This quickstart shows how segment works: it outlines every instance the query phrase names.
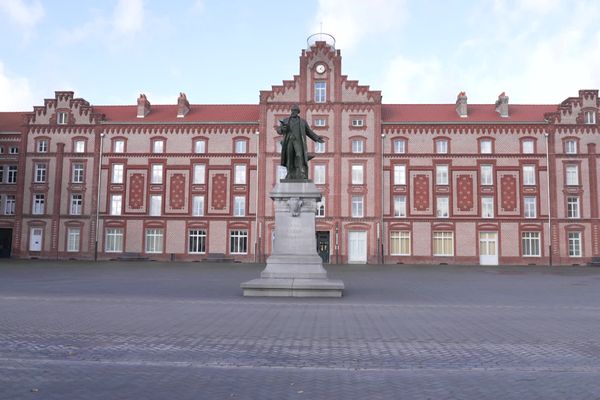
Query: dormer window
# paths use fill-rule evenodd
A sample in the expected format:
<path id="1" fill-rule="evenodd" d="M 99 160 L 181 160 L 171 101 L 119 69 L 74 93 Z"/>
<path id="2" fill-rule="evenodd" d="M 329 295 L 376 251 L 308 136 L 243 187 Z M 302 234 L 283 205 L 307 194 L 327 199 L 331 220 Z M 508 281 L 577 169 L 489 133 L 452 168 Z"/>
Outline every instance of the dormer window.
<path id="1" fill-rule="evenodd" d="M 317 103 L 325 103 L 326 101 L 326 82 L 324 81 L 316 81 L 314 84 L 314 101 Z"/>
<path id="2" fill-rule="evenodd" d="M 48 143 L 49 143 L 47 139 L 43 139 L 37 141 L 36 151 L 39 153 L 44 153 L 48 152 Z"/>
<path id="3" fill-rule="evenodd" d="M 566 154 L 577 154 L 577 141 L 573 139 L 566 139 L 564 143 L 564 149 Z"/>
<path id="4" fill-rule="evenodd" d="M 435 153 L 440 154 L 447 154 L 448 152 L 448 140 L 444 139 L 439 139 L 435 141 Z"/>
<path id="5" fill-rule="evenodd" d="M 238 154 L 242 154 L 247 153 L 247 141 L 242 139 L 235 141 L 235 153 Z"/>
<path id="6" fill-rule="evenodd" d="M 397 139 L 393 141 L 393 152 L 396 154 L 402 154 L 406 152 L 406 140 L 402 139 Z"/>
<path id="7" fill-rule="evenodd" d="M 364 120 L 365 119 L 359 118 L 355 118 L 353 119 L 352 120 L 352 126 L 355 127 L 363 127 L 365 125 Z"/>
<path id="8" fill-rule="evenodd" d="M 152 153 L 164 153 L 164 140 L 154 140 L 152 143 Z"/>
<path id="9" fill-rule="evenodd" d="M 83 140 L 76 140 L 73 142 L 74 152 L 77 153 L 84 153 L 85 151 L 85 141 Z"/>
<path id="10" fill-rule="evenodd" d="M 67 124 L 68 120 L 68 116 L 67 112 L 66 112 L 61 111 L 57 112 L 57 124 L 63 125 Z"/>
<path id="11" fill-rule="evenodd" d="M 488 139 L 481 139 L 479 145 L 480 143 L 480 153 L 483 154 L 491 154 L 492 152 L 492 140 Z"/>
<path id="12" fill-rule="evenodd" d="M 587 110 L 589 111 L 584 111 L 584 123 L 587 124 L 596 124 L 596 112 L 593 110 Z"/>

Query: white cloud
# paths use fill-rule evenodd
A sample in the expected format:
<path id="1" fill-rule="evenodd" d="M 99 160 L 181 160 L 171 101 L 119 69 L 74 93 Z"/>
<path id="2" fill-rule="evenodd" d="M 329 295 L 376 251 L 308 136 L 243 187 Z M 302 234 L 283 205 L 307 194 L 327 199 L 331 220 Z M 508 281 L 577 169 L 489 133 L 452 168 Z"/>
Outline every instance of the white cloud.
<path id="1" fill-rule="evenodd" d="M 442 81 L 442 67 L 440 61 L 434 58 L 427 60 L 416 61 L 399 56 L 391 61 L 384 78 L 384 86 L 386 89 L 383 94 L 386 103 L 409 103 L 430 102 L 434 96 L 440 96 L 436 92 L 446 83 Z"/>
<path id="2" fill-rule="evenodd" d="M 132 34 L 141 30 L 143 26 L 144 16 L 144 9 L 143 0 L 119 0 L 113 14 L 113 24 L 116 34 Z"/>
<path id="3" fill-rule="evenodd" d="M 32 93 L 29 82 L 26 78 L 9 76 L 4 69 L 4 65 L 0 61 L 0 110 L 5 111 L 26 111 L 30 110 L 35 102 Z"/>
<path id="4" fill-rule="evenodd" d="M 44 9 L 41 3 L 36 0 L 28 3 L 23 0 L 0 0 L 0 13 L 5 13 L 11 22 L 16 25 L 22 30 L 23 38 L 27 42 L 30 38 L 34 29 L 44 16 Z"/>
<path id="5" fill-rule="evenodd" d="M 336 47 L 349 50 L 356 46 L 366 35 L 383 33 L 400 26 L 406 15 L 405 0 L 373 0 L 369 1 L 359 0 L 319 0 L 318 11 L 312 28 L 315 34 L 321 31 L 321 23 L 323 32 L 333 35 L 336 39 Z"/>

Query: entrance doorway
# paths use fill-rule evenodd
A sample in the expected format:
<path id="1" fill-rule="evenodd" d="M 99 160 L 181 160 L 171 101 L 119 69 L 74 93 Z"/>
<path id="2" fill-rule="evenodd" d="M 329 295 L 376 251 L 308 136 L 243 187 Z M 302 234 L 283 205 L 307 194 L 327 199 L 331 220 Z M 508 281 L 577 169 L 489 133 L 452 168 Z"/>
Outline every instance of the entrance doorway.
<path id="1" fill-rule="evenodd" d="M 498 265 L 498 232 L 479 232 L 479 243 L 480 261 L 480 265 Z"/>
<path id="2" fill-rule="evenodd" d="M 330 233 L 327 231 L 317 231 L 316 233 L 317 251 L 319 255 L 322 259 L 323 263 L 329 263 L 330 251 Z"/>
<path id="3" fill-rule="evenodd" d="M 348 263 L 367 263 L 367 231 L 348 231 Z"/>
<path id="4" fill-rule="evenodd" d="M 30 241 L 29 250 L 38 252 L 42 250 L 42 245 L 43 229 L 41 228 L 31 228 L 30 235 Z"/>
<path id="5" fill-rule="evenodd" d="M 4 228 L 0 228 L 0 258 L 10 258 L 12 245 L 12 229 Z"/>

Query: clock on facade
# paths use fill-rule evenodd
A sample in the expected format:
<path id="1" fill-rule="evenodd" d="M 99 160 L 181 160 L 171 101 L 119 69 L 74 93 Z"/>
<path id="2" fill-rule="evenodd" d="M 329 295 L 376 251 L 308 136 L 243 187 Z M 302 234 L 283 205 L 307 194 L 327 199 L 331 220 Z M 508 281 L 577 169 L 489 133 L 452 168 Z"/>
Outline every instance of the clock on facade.
<path id="1" fill-rule="evenodd" d="M 318 74 L 322 74 L 324 73 L 326 69 L 324 64 L 318 64 L 316 67 L 316 71 Z"/>

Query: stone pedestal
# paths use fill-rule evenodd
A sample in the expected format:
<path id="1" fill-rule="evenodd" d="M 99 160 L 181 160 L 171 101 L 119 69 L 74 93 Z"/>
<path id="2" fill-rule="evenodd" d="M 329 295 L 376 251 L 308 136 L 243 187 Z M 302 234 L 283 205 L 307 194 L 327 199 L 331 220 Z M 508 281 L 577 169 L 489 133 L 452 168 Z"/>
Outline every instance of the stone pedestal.
<path id="1" fill-rule="evenodd" d="M 316 203 L 321 200 L 321 194 L 312 181 L 300 180 L 283 180 L 274 187 L 269 196 L 275 201 L 275 235 L 272 254 L 268 257 L 266 268 L 262 271 L 261 277 L 241 284 L 244 296 L 312 297 L 341 297 L 344 286 L 342 281 L 328 279 L 320 257 L 317 253 L 315 221 Z"/>

